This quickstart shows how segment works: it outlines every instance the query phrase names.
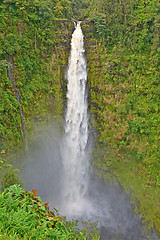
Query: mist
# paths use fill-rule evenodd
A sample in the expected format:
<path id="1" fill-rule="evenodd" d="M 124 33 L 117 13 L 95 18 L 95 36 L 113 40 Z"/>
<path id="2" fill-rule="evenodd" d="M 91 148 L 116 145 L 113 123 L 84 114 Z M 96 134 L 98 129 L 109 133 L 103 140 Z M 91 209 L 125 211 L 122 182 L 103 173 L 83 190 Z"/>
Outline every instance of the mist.
<path id="1" fill-rule="evenodd" d="M 20 157 L 19 163 L 21 161 L 20 169 L 21 176 L 26 190 L 38 189 L 38 194 L 44 202 L 49 202 L 50 208 L 55 207 L 61 215 L 66 214 L 68 219 L 90 220 L 94 222 L 98 221 L 98 226 L 100 230 L 102 240 L 151 240 L 158 239 L 155 234 L 146 235 L 143 226 L 138 216 L 134 214 L 133 207 L 130 203 L 130 198 L 119 184 L 110 184 L 105 182 L 93 173 L 93 171 L 90 167 L 89 178 L 89 185 L 87 195 L 83 202 L 76 202 L 76 204 L 71 206 L 65 206 L 66 202 L 64 198 L 64 185 L 65 179 L 64 168 L 61 155 L 61 146 L 63 135 L 63 130 L 62 125 L 55 120 L 51 125 L 42 127 L 36 131 L 32 142 L 29 146 L 27 153 Z M 69 212 L 65 210 L 69 208 Z"/>
<path id="2" fill-rule="evenodd" d="M 20 163 L 20 172 L 25 188 L 30 190 L 37 189 L 39 194 L 44 202 L 45 201 L 50 202 L 50 205 L 59 208 L 58 204 L 61 198 L 61 194 L 63 187 L 63 168 L 60 151 L 60 146 L 62 138 L 62 133 L 61 135 L 62 129 L 61 124 L 55 121 L 54 121 L 53 125 L 47 126 L 42 126 L 38 129 L 36 131 L 31 144 L 28 146 L 28 150 L 21 158 Z"/>

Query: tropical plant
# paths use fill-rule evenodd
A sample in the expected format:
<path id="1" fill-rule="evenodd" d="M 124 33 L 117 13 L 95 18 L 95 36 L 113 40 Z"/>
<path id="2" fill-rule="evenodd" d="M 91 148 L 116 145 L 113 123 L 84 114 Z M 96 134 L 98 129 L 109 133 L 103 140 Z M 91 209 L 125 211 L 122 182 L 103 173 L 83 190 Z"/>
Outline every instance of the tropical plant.
<path id="1" fill-rule="evenodd" d="M 37 190 L 32 190 L 32 192 L 26 191 L 18 185 L 12 185 L 4 190 L 0 195 L 0 230 L 1 236 L 4 236 L 4 239 L 67 239 L 99 239 L 99 235 L 96 229 L 90 233 L 91 227 L 85 232 L 84 230 L 80 230 L 77 225 L 77 221 L 69 222 L 64 218 L 60 217 L 58 213 L 55 209 L 51 212 L 49 209 L 48 203 L 43 203 L 40 197 L 37 197 Z"/>

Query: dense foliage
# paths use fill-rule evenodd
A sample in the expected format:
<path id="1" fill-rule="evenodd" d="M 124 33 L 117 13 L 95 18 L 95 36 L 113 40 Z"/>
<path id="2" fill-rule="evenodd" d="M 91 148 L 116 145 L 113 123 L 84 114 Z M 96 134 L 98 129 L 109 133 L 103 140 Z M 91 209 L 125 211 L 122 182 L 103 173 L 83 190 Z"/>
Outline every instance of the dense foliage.
<path id="1" fill-rule="evenodd" d="M 95 0 L 90 10 L 92 14 L 91 17 L 94 21 L 93 32 L 94 36 L 98 38 L 101 45 L 97 47 L 98 55 L 94 54 L 94 58 L 99 58 L 99 64 L 97 64 L 100 70 L 96 69 L 98 76 L 95 75 L 95 86 L 91 82 L 92 90 L 96 85 L 96 90 L 91 92 L 91 101 L 95 101 L 96 111 L 98 120 L 99 140 L 104 150 L 109 144 L 116 149 L 118 157 L 123 156 L 116 162 L 109 163 L 119 168 L 117 175 L 121 175 L 122 166 L 126 166 L 126 172 L 123 170 L 124 180 L 130 173 L 130 180 L 134 178 L 140 179 L 139 186 L 142 193 L 140 197 L 138 191 L 135 190 L 140 202 L 144 202 L 143 213 L 148 212 L 150 216 L 148 223 L 151 219 L 151 225 L 156 227 L 160 232 L 160 211 L 159 204 L 157 200 L 160 183 L 160 112 L 160 43 L 159 39 L 160 25 L 160 5 L 159 1 L 151 0 L 116 0 L 118 1 L 109 0 L 97 1 Z M 150 207 L 150 212 L 146 209 Z M 92 72 L 95 70 L 91 67 Z"/>
<path id="2" fill-rule="evenodd" d="M 7 187 L 14 184 L 19 184 L 23 185 L 20 178 L 17 174 L 19 171 L 18 169 L 14 169 L 12 165 L 13 164 L 9 164 L 5 162 L 7 161 L 2 157 L 0 157 L 0 192 L 4 190 Z M 5 154 L 5 151 L 3 151 L 1 152 L 2 156 Z"/>
<path id="3" fill-rule="evenodd" d="M 118 147 L 120 151 L 133 151 L 136 155 L 137 162 L 142 164 L 142 170 L 146 175 L 146 180 L 151 184 L 160 185 L 160 161 L 160 134 L 159 130 L 160 122 L 160 97 L 159 93 L 160 87 L 159 75 L 160 45 L 159 39 L 160 21 L 160 4 L 156 1 L 151 1 L 103 1 L 103 7 L 98 10 L 98 2 L 96 10 L 98 14 L 94 16 L 96 31 L 100 39 L 104 43 L 106 50 L 106 54 L 102 56 L 104 57 L 103 73 L 105 76 L 99 82 L 98 87 L 101 94 L 99 102 L 100 106 L 99 117 L 99 123 L 101 127 L 101 132 L 100 141 L 105 142 L 110 142 Z"/>
<path id="4" fill-rule="evenodd" d="M 55 76 L 57 69 L 55 71 L 54 66 L 58 67 L 53 52 L 55 53 L 59 39 L 57 35 L 61 34 L 62 29 L 56 19 L 60 17 L 69 18 L 72 16 L 71 5 L 71 1 L 37 1 L 3 0 L 0 5 L 0 58 L 0 66 L 1 92 L 0 96 L 1 104 L 0 112 L 1 118 L 0 130 L 1 140 L 1 149 L 6 148 L 6 143 L 9 139 L 16 144 L 23 139 L 23 133 L 20 108 L 21 110 L 22 108 L 25 122 L 28 123 L 31 116 L 35 109 L 40 112 L 42 110 L 39 105 L 43 102 L 48 107 L 56 97 L 56 94 L 60 94 L 57 89 Z M 66 35 L 64 31 L 63 36 Z"/>
<path id="5" fill-rule="evenodd" d="M 80 230 L 77 225 L 77 222 L 73 221 L 69 222 L 65 219 L 62 219 L 58 214 L 56 210 L 52 211 L 49 210 L 48 203 L 43 203 L 40 197 L 37 197 L 37 190 L 32 190 L 32 192 L 26 191 L 18 185 L 13 185 L 3 191 L 0 195 L 0 236 L 4 239 L 68 239 L 99 239 L 99 234 L 96 232 L 97 230 L 94 225 L 83 227 L 83 230 Z"/>

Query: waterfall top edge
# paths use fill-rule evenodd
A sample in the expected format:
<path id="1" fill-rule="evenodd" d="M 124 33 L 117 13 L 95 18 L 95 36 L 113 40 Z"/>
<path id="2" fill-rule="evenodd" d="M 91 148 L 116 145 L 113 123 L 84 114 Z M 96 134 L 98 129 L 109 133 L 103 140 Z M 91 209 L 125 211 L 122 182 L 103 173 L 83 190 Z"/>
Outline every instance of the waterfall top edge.
<path id="1" fill-rule="evenodd" d="M 82 21 L 78 21 L 76 22 L 78 23 L 74 22 L 75 28 L 81 28 L 80 24 L 81 24 Z"/>
<path id="2" fill-rule="evenodd" d="M 80 27 L 81 21 L 78 21 L 77 24 L 77 28 L 80 28 L 81 26 Z"/>

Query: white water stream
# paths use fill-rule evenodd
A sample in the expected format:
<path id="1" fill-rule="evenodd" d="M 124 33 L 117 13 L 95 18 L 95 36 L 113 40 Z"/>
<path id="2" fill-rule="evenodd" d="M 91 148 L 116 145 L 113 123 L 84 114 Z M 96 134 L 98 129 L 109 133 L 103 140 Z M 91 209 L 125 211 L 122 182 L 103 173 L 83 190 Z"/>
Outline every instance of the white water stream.
<path id="1" fill-rule="evenodd" d="M 78 213 L 86 203 L 86 196 L 88 188 L 88 174 L 90 162 L 89 149 L 88 139 L 89 135 L 89 120 L 87 98 L 86 83 L 87 85 L 87 68 L 85 59 L 84 55 L 85 49 L 84 51 L 83 34 L 80 25 L 80 23 L 78 23 L 72 36 L 71 47 L 71 51 L 68 64 L 67 77 L 68 84 L 67 85 L 67 107 L 65 117 L 65 132 L 62 147 L 62 157 L 64 166 L 65 174 L 65 179 L 64 194 L 65 200 L 67 207 L 65 205 L 65 214 L 69 215 L 78 214 Z"/>

